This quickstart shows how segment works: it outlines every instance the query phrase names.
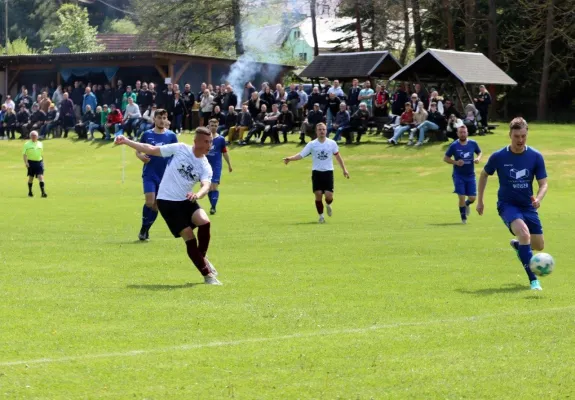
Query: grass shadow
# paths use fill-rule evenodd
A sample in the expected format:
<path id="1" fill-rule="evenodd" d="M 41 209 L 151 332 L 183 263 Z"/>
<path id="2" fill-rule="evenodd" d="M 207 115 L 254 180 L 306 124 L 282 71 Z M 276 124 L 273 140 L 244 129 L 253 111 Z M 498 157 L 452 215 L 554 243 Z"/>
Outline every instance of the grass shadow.
<path id="1" fill-rule="evenodd" d="M 464 225 L 460 222 L 451 222 L 449 223 L 431 223 L 427 225 L 431 226 L 440 227 L 455 226 L 459 226 Z"/>
<path id="2" fill-rule="evenodd" d="M 506 284 L 502 286 L 497 288 L 491 288 L 474 290 L 462 289 L 456 289 L 455 291 L 462 294 L 470 294 L 474 295 L 485 296 L 497 294 L 514 293 L 528 291 L 528 289 L 525 285 L 513 284 Z"/>
<path id="3" fill-rule="evenodd" d="M 301 222 L 296 222 L 289 224 L 292 225 L 321 225 L 316 221 L 311 221 L 303 222 L 299 221 Z"/>
<path id="4" fill-rule="evenodd" d="M 150 285 L 144 284 L 138 285 L 134 284 L 125 286 L 128 289 L 137 289 L 141 290 L 160 291 L 168 291 L 180 289 L 184 289 L 191 288 L 197 285 L 200 285 L 200 283 L 185 283 L 187 284 L 175 285 L 149 284 Z"/>

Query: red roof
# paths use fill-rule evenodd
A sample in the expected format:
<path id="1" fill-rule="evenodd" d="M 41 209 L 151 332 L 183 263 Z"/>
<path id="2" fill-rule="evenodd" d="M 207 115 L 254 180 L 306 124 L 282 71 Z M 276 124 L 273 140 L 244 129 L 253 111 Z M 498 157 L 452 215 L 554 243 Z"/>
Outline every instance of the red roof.
<path id="1" fill-rule="evenodd" d="M 127 34 L 107 34 L 97 33 L 97 41 L 105 46 L 105 51 L 122 51 L 145 50 L 157 50 L 157 42 L 154 40 L 141 41 L 139 44 L 137 35 Z"/>

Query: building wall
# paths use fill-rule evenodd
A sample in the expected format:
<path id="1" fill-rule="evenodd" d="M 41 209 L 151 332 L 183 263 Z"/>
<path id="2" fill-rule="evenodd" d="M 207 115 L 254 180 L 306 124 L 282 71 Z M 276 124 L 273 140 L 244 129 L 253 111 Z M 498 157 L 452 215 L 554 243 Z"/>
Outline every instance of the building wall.
<path id="1" fill-rule="evenodd" d="M 313 47 L 310 46 L 301 35 L 299 28 L 292 28 L 289 33 L 287 38 L 283 45 L 283 49 L 291 54 L 293 58 L 301 61 L 307 63 L 311 62 L 313 59 Z M 300 56 L 305 53 L 305 60 Z"/>

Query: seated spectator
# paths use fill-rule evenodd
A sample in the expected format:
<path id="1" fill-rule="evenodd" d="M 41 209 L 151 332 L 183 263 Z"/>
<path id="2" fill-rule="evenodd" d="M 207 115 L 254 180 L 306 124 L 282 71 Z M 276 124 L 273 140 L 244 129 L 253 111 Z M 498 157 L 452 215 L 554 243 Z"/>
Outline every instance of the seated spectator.
<path id="1" fill-rule="evenodd" d="M 110 141 L 111 137 L 110 133 L 115 134 L 118 129 L 120 129 L 123 119 L 121 111 L 117 109 L 115 104 L 111 104 L 110 111 L 107 116 L 107 120 L 105 126 L 105 139 Z"/>
<path id="2" fill-rule="evenodd" d="M 85 104 L 85 112 L 82 118 L 81 122 L 75 125 L 75 130 L 79 138 L 87 139 L 88 130 L 91 123 L 94 123 L 96 120 L 96 116 L 89 104 Z"/>
<path id="3" fill-rule="evenodd" d="M 272 137 L 272 143 L 274 138 L 271 135 L 271 131 L 278 121 L 280 114 L 278 106 L 275 102 L 272 106 L 272 111 L 267 114 L 264 120 L 265 128 L 261 139 L 259 144 L 264 144 L 267 137 Z"/>
<path id="4" fill-rule="evenodd" d="M 220 110 L 220 106 L 218 105 L 214 105 L 210 119 L 215 119 L 219 121 L 218 130 L 218 134 L 220 131 L 220 129 L 224 129 L 225 125 L 225 116 Z"/>
<path id="5" fill-rule="evenodd" d="M 46 113 L 41 109 L 39 105 L 33 105 L 32 110 L 32 114 L 30 115 L 30 119 L 26 129 L 30 132 L 33 130 L 40 132 L 45 124 L 46 118 Z"/>
<path id="6" fill-rule="evenodd" d="M 445 121 L 443 116 L 437 109 L 437 105 L 434 101 L 430 105 L 430 109 L 427 115 L 427 120 L 419 124 L 415 127 L 411 129 L 411 133 L 410 136 L 414 134 L 419 129 L 419 139 L 415 145 L 420 147 L 425 141 L 425 133 L 429 130 L 436 130 L 443 129 L 444 121 Z M 410 139 L 410 141 L 409 146 L 412 142 Z"/>
<path id="7" fill-rule="evenodd" d="M 457 118 L 461 118 L 461 115 L 454 106 L 452 101 L 446 98 L 445 102 L 443 115 L 445 116 L 446 121 L 449 119 L 452 114 L 456 116 Z"/>
<path id="8" fill-rule="evenodd" d="M 141 119 L 141 115 L 139 106 L 135 103 L 132 97 L 128 97 L 128 103 L 125 109 L 125 113 L 123 119 L 123 131 L 127 134 L 128 138 L 132 139 L 132 132 L 137 130 L 138 125 Z"/>
<path id="9" fill-rule="evenodd" d="M 376 85 L 376 92 L 374 98 L 374 103 L 373 116 L 377 118 L 387 117 L 389 116 L 390 98 L 389 93 L 385 89 L 384 85 Z"/>
<path id="10" fill-rule="evenodd" d="M 350 116 L 347 110 L 347 105 L 343 101 L 340 105 L 340 110 L 336 115 L 335 120 L 332 125 L 328 130 L 328 138 L 330 133 L 335 131 L 336 133 L 333 140 L 337 142 L 339 141 L 344 130 L 349 126 L 350 120 Z"/>
<path id="11" fill-rule="evenodd" d="M 222 127 L 218 127 L 218 133 L 223 136 L 226 137 L 229 131 L 237 125 L 238 121 L 238 115 L 235 110 L 235 107 L 231 104 L 228 108 L 228 112 L 226 116 L 225 117 L 225 121 L 222 129 L 219 129 Z"/>
<path id="12" fill-rule="evenodd" d="M 88 126 L 89 140 L 94 140 L 94 130 L 98 129 L 103 132 L 105 125 L 108 113 L 108 106 L 104 105 L 103 107 L 97 106 L 94 121 L 90 122 Z"/>
<path id="13" fill-rule="evenodd" d="M 444 113 L 443 97 L 439 96 L 438 92 L 437 91 L 433 91 L 430 97 L 428 110 L 432 109 L 431 108 L 431 103 L 435 102 L 436 104 L 436 111 L 443 115 Z"/>
<path id="14" fill-rule="evenodd" d="M 411 102 L 406 102 L 404 106 L 406 110 L 402 114 L 400 120 L 400 124 L 394 128 L 394 134 L 392 138 L 387 141 L 391 144 L 397 145 L 400 138 L 403 133 L 409 131 L 413 126 L 413 111 L 411 107 Z"/>
<path id="15" fill-rule="evenodd" d="M 454 141 L 459 139 L 458 138 L 457 131 L 460 126 L 464 125 L 462 120 L 455 115 L 456 114 L 451 114 L 448 121 L 447 122 L 446 130 L 447 134 L 447 137 L 453 139 Z"/>
<path id="16" fill-rule="evenodd" d="M 463 123 L 467 126 L 469 135 L 472 136 L 476 134 L 478 129 L 478 124 L 481 118 L 479 112 L 473 104 L 469 104 L 465 107 L 465 111 Z M 480 131 L 480 135 L 484 135 L 484 133 Z"/>
<path id="17" fill-rule="evenodd" d="M 4 116 L 3 123 L 2 123 L 5 135 L 9 139 L 15 139 L 15 133 L 17 125 L 17 119 L 16 115 L 11 107 L 6 107 L 6 112 Z"/>
<path id="18" fill-rule="evenodd" d="M 141 134 L 154 127 L 154 119 L 157 108 L 157 107 L 154 103 L 152 106 L 145 111 L 142 117 L 142 120 L 139 126 L 139 128 L 137 133 L 138 137 L 142 135 Z"/>
<path id="19" fill-rule="evenodd" d="M 20 139 L 27 138 L 29 133 L 28 129 L 28 125 L 30 120 L 30 112 L 23 103 L 22 105 L 21 103 L 20 108 L 16 115 L 17 119 L 16 127 L 15 125 L 16 130 L 20 133 Z"/>
<path id="20" fill-rule="evenodd" d="M 282 132 L 283 136 L 283 143 L 287 143 L 287 133 L 292 129 L 294 122 L 294 118 L 293 114 L 289 109 L 288 104 L 284 103 L 282 106 L 282 111 L 277 119 L 277 124 L 271 128 L 272 130 L 272 138 L 274 143 L 279 144 L 279 132 Z"/>
<path id="21" fill-rule="evenodd" d="M 44 139 L 52 133 L 53 138 L 54 136 L 53 131 L 60 123 L 60 117 L 55 105 L 51 104 L 48 111 L 46 118 L 46 122 L 42 128 L 40 132 L 40 138 Z"/>
<path id="22" fill-rule="evenodd" d="M 265 124 L 265 120 L 267 113 L 267 106 L 262 103 L 261 106 L 261 111 L 256 117 L 253 122 L 254 122 L 252 127 L 249 131 L 247 136 L 245 140 L 240 142 L 241 145 L 249 144 L 251 137 L 255 135 L 259 139 L 260 135 L 264 130 L 266 126 Z"/>
<path id="23" fill-rule="evenodd" d="M 245 132 L 250 130 L 253 125 L 253 120 L 251 115 L 248 109 L 248 105 L 245 104 L 242 106 L 242 110 L 239 114 L 237 118 L 237 125 L 229 129 L 228 138 L 228 144 L 232 142 L 235 138 L 239 136 L 239 142 L 243 142 L 243 137 Z M 257 94 L 255 91 L 253 94 Z"/>
<path id="24" fill-rule="evenodd" d="M 315 103 L 312 110 L 308 112 L 307 118 L 304 121 L 301 126 L 300 141 L 301 144 L 305 144 L 305 136 L 308 135 L 313 141 L 316 137 L 316 128 L 317 124 L 324 121 L 324 117 L 323 113 L 320 109 L 320 103 Z"/>
<path id="25" fill-rule="evenodd" d="M 127 86 L 126 88 L 126 92 L 122 95 L 121 106 L 121 111 L 119 110 L 117 111 L 123 112 L 125 111 L 128 104 L 128 98 L 131 98 L 135 104 L 137 101 L 137 97 L 136 93 L 133 92 L 131 86 Z"/>
<path id="26" fill-rule="evenodd" d="M 366 132 L 368 123 L 370 118 L 369 112 L 365 103 L 361 103 L 358 110 L 351 116 L 350 122 L 350 126 L 343 130 L 343 135 L 346 139 L 346 144 L 351 144 L 353 141 L 353 131 L 357 132 L 357 136 L 356 143 L 360 143 L 361 136 Z"/>
<path id="27" fill-rule="evenodd" d="M 1 107 L 0 112 L 0 140 L 4 140 L 4 119 L 7 109 L 6 105 L 4 103 Z"/>
<path id="28" fill-rule="evenodd" d="M 261 106 L 262 104 L 266 104 L 266 108 L 268 106 L 270 106 L 260 98 L 258 93 L 254 91 L 251 95 L 251 97 L 247 102 L 243 103 L 248 105 L 248 110 L 250 113 L 253 119 L 255 120 L 257 116 L 261 111 Z"/>
<path id="29" fill-rule="evenodd" d="M 328 96 L 326 107 L 326 119 L 327 121 L 328 135 L 331 131 L 331 126 L 337 114 L 340 110 L 341 99 L 335 95 L 335 92 L 331 92 Z M 369 104 L 368 107 L 369 110 Z"/>
<path id="30" fill-rule="evenodd" d="M 414 126 L 417 126 L 421 124 L 427 120 L 427 118 L 428 114 L 422 101 L 419 101 L 417 106 L 417 110 L 413 115 L 413 122 Z M 411 129 L 410 131 L 408 145 L 412 145 L 413 144 L 414 134 L 417 130 L 418 129 Z"/>

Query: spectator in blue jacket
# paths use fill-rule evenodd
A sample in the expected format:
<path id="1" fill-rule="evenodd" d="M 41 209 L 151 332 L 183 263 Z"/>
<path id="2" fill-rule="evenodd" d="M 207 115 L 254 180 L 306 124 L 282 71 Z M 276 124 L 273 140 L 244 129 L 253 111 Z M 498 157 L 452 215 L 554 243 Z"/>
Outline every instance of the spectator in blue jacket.
<path id="1" fill-rule="evenodd" d="M 97 107 L 97 97 L 91 92 L 91 88 L 90 87 L 86 87 L 82 105 L 82 113 L 85 114 L 86 112 L 86 106 L 89 105 L 91 110 L 95 110 Z"/>
<path id="2" fill-rule="evenodd" d="M 336 131 L 336 134 L 333 140 L 339 141 L 344 130 L 344 129 L 348 127 L 350 123 L 350 115 L 347 109 L 347 105 L 343 101 L 340 105 L 340 111 L 336 114 L 335 121 L 331 127 L 330 132 Z"/>

